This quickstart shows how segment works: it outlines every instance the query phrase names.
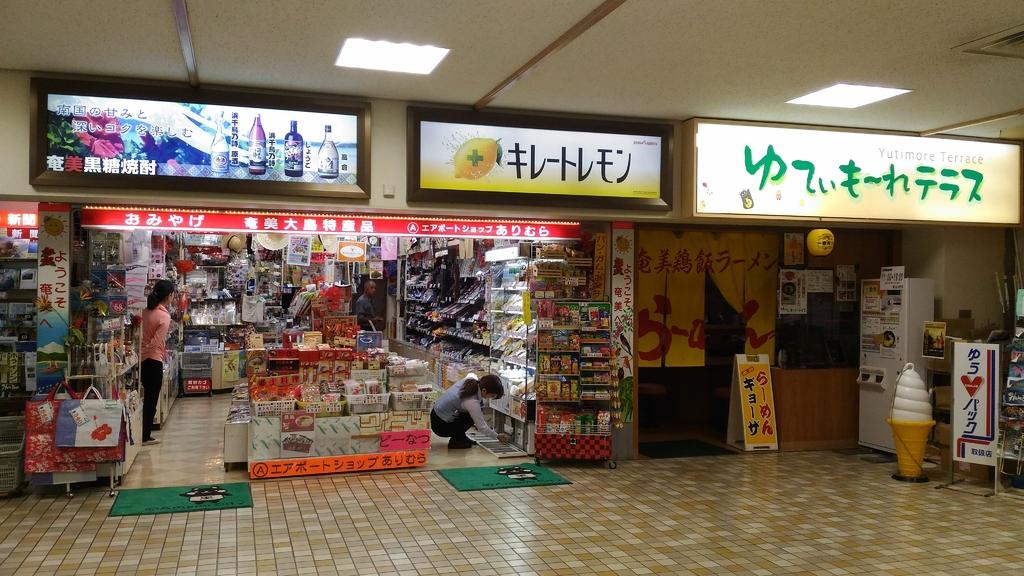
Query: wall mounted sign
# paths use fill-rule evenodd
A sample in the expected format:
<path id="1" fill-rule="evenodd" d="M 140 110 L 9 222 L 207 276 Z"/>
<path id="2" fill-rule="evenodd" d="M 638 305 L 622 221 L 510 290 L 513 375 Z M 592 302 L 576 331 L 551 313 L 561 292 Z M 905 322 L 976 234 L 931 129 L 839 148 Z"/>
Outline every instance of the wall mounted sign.
<path id="1" fill-rule="evenodd" d="M 953 370 L 952 374 L 953 398 L 953 460 L 961 462 L 968 462 L 992 466 L 996 465 L 996 433 L 999 396 L 999 344 L 988 344 L 955 342 L 953 348 Z"/>
<path id="2" fill-rule="evenodd" d="M 673 130 L 672 125 L 602 120 L 591 120 L 409 107 L 409 201 L 492 203 L 577 206 L 582 199 L 597 208 L 631 208 L 665 210 L 671 208 L 671 154 Z"/>
<path id="3" fill-rule="evenodd" d="M 69 331 L 71 271 L 72 256 L 71 239 L 72 232 L 70 206 L 65 204 L 44 204 L 39 206 L 40 234 L 38 245 L 38 273 L 35 305 L 37 309 L 37 353 L 36 357 L 37 389 L 40 393 L 46 392 L 64 380 L 69 358 L 65 341 Z"/>
<path id="4" fill-rule="evenodd" d="M 698 216 L 734 216 L 808 218 L 1018 224 L 1021 220 L 1021 146 L 1013 143 L 828 130 L 696 121 L 696 167 L 694 213 Z"/>
<path id="5" fill-rule="evenodd" d="M 343 104 L 309 96 L 189 90 L 160 87 L 33 79 L 32 86 L 36 101 L 31 156 L 31 184 L 36 185 L 64 185 L 257 192 L 263 189 L 278 193 L 363 198 L 369 197 L 367 146 L 368 105 L 360 103 Z"/>
<path id="6" fill-rule="evenodd" d="M 84 207 L 81 213 L 81 225 L 85 227 L 119 229 L 181 230 L 195 232 L 274 232 L 290 234 L 323 233 L 345 235 L 380 235 L 457 238 L 546 239 L 580 239 L 580 226 L 578 222 L 376 216 L 281 213 L 252 213 L 189 209 Z"/>

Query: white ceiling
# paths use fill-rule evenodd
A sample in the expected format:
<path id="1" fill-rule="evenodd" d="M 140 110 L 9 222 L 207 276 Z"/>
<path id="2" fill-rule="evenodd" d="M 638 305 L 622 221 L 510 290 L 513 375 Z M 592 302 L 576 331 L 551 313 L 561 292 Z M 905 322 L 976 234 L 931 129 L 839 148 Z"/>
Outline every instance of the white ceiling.
<path id="1" fill-rule="evenodd" d="M 497 107 L 678 119 L 696 116 L 780 121 L 918 131 L 1024 107 L 1024 60 L 963 54 L 952 47 L 1024 23 L 1024 0 L 629 0 L 621 7 L 548 60 L 492 103 Z M 344 0 L 190 0 L 188 4 L 201 83 L 274 88 L 404 100 L 471 104 L 599 4 L 599 0 Z M 183 81 L 187 80 L 169 0 L 3 0 L 0 22 L 0 68 Z M 351 36 L 440 45 L 453 50 L 432 76 L 418 76 L 336 68 L 332 65 L 344 38 Z M 839 81 L 911 88 L 913 93 L 860 109 L 846 110 L 786 105 L 784 101 Z M 1020 129 L 1021 118 L 959 132 L 995 137 L 1004 129 Z"/>

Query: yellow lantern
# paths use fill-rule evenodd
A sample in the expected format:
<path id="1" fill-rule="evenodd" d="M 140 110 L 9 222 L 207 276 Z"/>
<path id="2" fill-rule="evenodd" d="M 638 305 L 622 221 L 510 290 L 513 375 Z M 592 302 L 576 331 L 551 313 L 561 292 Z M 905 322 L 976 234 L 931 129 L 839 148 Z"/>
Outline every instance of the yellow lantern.
<path id="1" fill-rule="evenodd" d="M 827 256 L 832 252 L 835 245 L 835 236 L 829 229 L 814 229 L 807 233 L 806 242 L 807 248 L 811 255 L 818 256 Z"/>

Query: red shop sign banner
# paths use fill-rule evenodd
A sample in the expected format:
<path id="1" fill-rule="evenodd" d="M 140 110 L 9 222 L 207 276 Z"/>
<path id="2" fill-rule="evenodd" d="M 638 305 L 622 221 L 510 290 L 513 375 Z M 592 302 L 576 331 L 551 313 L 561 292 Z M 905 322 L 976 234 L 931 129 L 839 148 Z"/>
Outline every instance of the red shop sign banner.
<path id="1" fill-rule="evenodd" d="M 192 232 L 271 232 L 301 234 L 318 233 L 346 235 L 383 235 L 429 237 L 495 238 L 524 240 L 535 239 L 562 240 L 579 239 L 581 225 L 577 222 L 389 216 L 277 213 L 250 213 L 192 209 L 171 209 L 104 207 L 87 207 L 82 209 L 81 224 L 86 227 L 132 230 L 178 230 Z"/>

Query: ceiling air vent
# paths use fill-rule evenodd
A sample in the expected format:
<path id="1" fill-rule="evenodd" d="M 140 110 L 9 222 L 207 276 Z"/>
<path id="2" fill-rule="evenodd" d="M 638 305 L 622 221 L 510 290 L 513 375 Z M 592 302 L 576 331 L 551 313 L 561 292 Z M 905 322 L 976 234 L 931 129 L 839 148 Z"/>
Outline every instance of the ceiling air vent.
<path id="1" fill-rule="evenodd" d="M 967 53 L 1024 59 L 1024 24 L 960 45 L 953 49 Z"/>

